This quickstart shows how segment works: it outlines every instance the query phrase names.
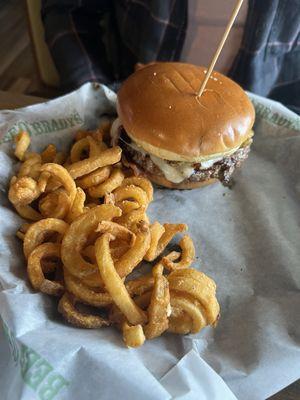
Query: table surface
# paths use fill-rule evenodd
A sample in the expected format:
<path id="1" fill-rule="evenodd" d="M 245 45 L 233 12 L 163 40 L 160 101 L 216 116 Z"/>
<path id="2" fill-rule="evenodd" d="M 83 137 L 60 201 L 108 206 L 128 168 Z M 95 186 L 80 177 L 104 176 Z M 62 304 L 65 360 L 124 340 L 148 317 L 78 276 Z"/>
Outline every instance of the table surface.
<path id="1" fill-rule="evenodd" d="M 29 96 L 21 94 L 9 92 L 1 91 L 0 89 L 0 110 L 7 109 L 13 109 L 27 106 L 39 103 L 48 100 L 39 97 Z M 300 380 L 299 380 L 289 386 L 275 395 L 269 398 L 269 400 L 300 400 Z"/>

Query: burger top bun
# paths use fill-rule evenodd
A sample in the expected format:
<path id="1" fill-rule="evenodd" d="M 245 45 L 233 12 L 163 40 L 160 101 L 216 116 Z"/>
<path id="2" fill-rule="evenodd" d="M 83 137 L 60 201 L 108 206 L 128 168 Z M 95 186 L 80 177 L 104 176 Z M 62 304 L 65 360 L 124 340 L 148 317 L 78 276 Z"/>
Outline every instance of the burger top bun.
<path id="1" fill-rule="evenodd" d="M 118 93 L 117 109 L 122 124 L 130 138 L 147 152 L 164 159 L 178 161 L 199 162 L 229 154 L 234 151 L 253 134 L 251 130 L 254 122 L 255 114 L 253 105 L 242 88 L 230 79 L 217 72 L 213 72 L 201 97 L 197 98 L 197 93 L 207 71 L 205 68 L 183 63 L 170 63 L 158 62 L 141 68 L 129 77 L 122 85 Z"/>

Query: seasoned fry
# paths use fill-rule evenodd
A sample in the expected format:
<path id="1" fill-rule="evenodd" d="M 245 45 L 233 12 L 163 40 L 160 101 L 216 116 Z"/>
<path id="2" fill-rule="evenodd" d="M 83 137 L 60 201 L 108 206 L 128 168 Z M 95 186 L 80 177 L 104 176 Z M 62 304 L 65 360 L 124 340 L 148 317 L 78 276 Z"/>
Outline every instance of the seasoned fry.
<path id="1" fill-rule="evenodd" d="M 62 166 L 57 164 L 52 163 L 48 163 L 41 166 L 41 172 L 46 171 L 44 172 L 48 172 L 63 184 L 64 187 L 68 193 L 70 200 L 70 204 L 72 205 L 76 195 L 76 186 L 74 181 L 71 177 L 67 170 Z"/>
<path id="2" fill-rule="evenodd" d="M 147 195 L 148 199 L 148 202 L 151 202 L 153 199 L 153 187 L 151 183 L 148 179 L 141 177 L 128 177 L 130 178 L 125 178 L 122 184 L 122 186 L 131 186 L 133 185 L 139 187 L 143 190 L 144 190 Z"/>
<path id="3" fill-rule="evenodd" d="M 126 283 L 126 287 L 131 296 L 136 295 L 134 296 L 139 296 L 144 294 L 146 292 L 151 291 L 154 285 L 154 278 L 152 274 L 150 275 L 145 275 L 139 278 L 129 281 Z"/>
<path id="4" fill-rule="evenodd" d="M 96 186 L 102 183 L 108 179 L 110 175 L 111 171 L 111 167 L 110 166 L 107 166 L 100 168 L 81 178 L 77 179 L 76 184 L 83 189 L 87 189 L 93 187 L 91 186 Z"/>
<path id="5" fill-rule="evenodd" d="M 38 187 L 41 193 L 45 192 L 50 176 L 51 176 L 50 173 L 46 172 L 42 172 L 39 177 L 38 180 Z"/>
<path id="6" fill-rule="evenodd" d="M 87 136 L 87 138 L 89 145 L 89 157 L 93 157 L 101 154 L 103 150 L 107 149 L 106 148 L 105 144 L 101 142 L 96 141 L 92 136 Z"/>
<path id="7" fill-rule="evenodd" d="M 135 241 L 132 247 L 121 257 L 115 262 L 115 267 L 120 277 L 126 277 L 142 260 L 149 247 L 150 243 L 150 233 L 148 224 L 143 221 L 141 221 L 137 226 L 135 231 L 136 237 Z"/>
<path id="8" fill-rule="evenodd" d="M 114 222 L 108 221 L 101 221 L 96 229 L 96 232 L 100 232 L 100 233 L 104 232 L 112 234 L 112 235 L 117 237 L 122 240 L 128 242 L 130 246 L 134 245 L 136 239 L 136 235 L 128 229 Z"/>
<path id="9" fill-rule="evenodd" d="M 88 190 L 89 195 L 93 198 L 97 198 L 102 197 L 106 194 L 111 192 L 121 184 L 124 178 L 124 174 L 123 173 L 119 168 L 114 168 L 116 169 L 113 169 L 110 176 L 105 182 L 93 187 L 90 187 Z"/>
<path id="10" fill-rule="evenodd" d="M 49 144 L 41 154 L 41 158 L 43 163 L 53 163 L 55 159 L 57 153 L 56 148 L 56 146 L 52 144 Z"/>
<path id="11" fill-rule="evenodd" d="M 84 205 L 86 197 L 85 193 L 82 189 L 78 187 L 76 190 L 76 195 L 73 203 L 66 217 L 66 220 L 69 224 L 73 221 L 85 211 L 84 209 Z"/>
<path id="12" fill-rule="evenodd" d="M 82 160 L 84 152 L 86 153 L 86 158 L 88 157 L 88 153 L 90 145 L 88 140 L 87 137 L 85 137 L 80 139 L 74 143 L 71 149 L 70 156 L 71 163 L 74 163 L 79 161 Z"/>
<path id="13" fill-rule="evenodd" d="M 115 219 L 117 223 L 124 226 L 129 228 L 134 225 L 140 221 L 144 221 L 149 224 L 149 220 L 145 212 L 145 207 L 140 207 L 139 209 L 131 211 L 130 213 L 123 215 L 120 217 Z"/>
<path id="14" fill-rule="evenodd" d="M 154 279 L 154 286 L 152 292 L 150 303 L 148 310 L 148 324 L 144 328 L 145 335 L 147 339 L 152 339 L 156 337 L 161 335 L 164 331 L 168 329 L 168 318 L 171 313 L 170 299 L 169 286 L 167 278 L 163 276 L 163 268 L 162 264 L 158 263 L 153 269 L 152 271 Z"/>
<path id="15" fill-rule="evenodd" d="M 130 200 L 132 199 L 141 206 L 147 208 L 149 201 L 148 203 L 148 198 L 146 192 L 142 189 L 136 186 L 132 185 L 128 186 L 123 187 L 123 186 L 117 188 L 114 192 L 115 200 L 117 205 L 123 201 L 126 200 Z"/>
<path id="16" fill-rule="evenodd" d="M 29 205 L 23 205 L 25 206 L 19 205 L 15 205 L 15 208 L 19 215 L 25 219 L 27 219 L 33 221 L 37 221 L 41 219 L 42 217 L 42 215 L 40 214 Z"/>
<path id="17" fill-rule="evenodd" d="M 219 305 L 215 297 L 216 287 L 214 281 L 201 272 L 195 270 L 184 269 L 173 271 L 168 277 L 169 285 L 172 299 L 172 291 L 175 290 L 179 294 L 186 295 L 195 299 L 202 306 L 205 311 L 205 318 L 208 324 L 213 325 L 217 322 L 219 314 Z"/>
<path id="18" fill-rule="evenodd" d="M 117 203 L 117 206 L 122 210 L 122 214 L 125 215 L 132 212 L 132 211 L 136 210 L 140 208 L 140 204 L 137 202 L 136 201 L 122 200 L 122 201 Z M 144 207 L 143 205 L 142 207 Z"/>
<path id="19" fill-rule="evenodd" d="M 63 236 L 66 232 L 69 225 L 65 222 L 59 219 L 51 218 L 46 218 L 48 219 L 43 219 L 35 223 L 31 224 L 25 234 L 23 246 L 23 251 L 26 258 L 28 258 L 32 251 L 41 244 L 42 244 L 49 233 L 58 233 L 59 242 L 61 242 Z"/>
<path id="20" fill-rule="evenodd" d="M 163 224 L 164 233 L 162 229 L 157 223 L 152 229 L 152 242 L 150 247 L 152 252 L 145 254 L 147 255 L 143 258 L 147 261 L 152 261 L 158 257 L 164 250 L 169 243 L 176 234 L 185 231 L 188 227 L 184 224 Z M 159 233 L 162 233 L 161 237 L 159 238 Z M 154 248 L 156 244 L 156 249 Z"/>
<path id="21" fill-rule="evenodd" d="M 27 231 L 30 225 L 31 224 L 24 223 L 26 224 L 22 224 L 19 229 L 16 233 L 16 236 L 23 241 L 25 236 L 25 234 Z"/>
<path id="22" fill-rule="evenodd" d="M 61 297 L 57 309 L 69 323 L 82 328 L 97 328 L 113 324 L 123 333 L 123 339 L 127 347 L 139 347 L 148 339 L 153 339 L 166 331 L 183 334 L 196 333 L 208 325 L 216 326 L 219 316 L 219 305 L 216 298 L 216 285 L 210 278 L 194 269 L 189 268 L 195 257 L 195 249 L 191 238 L 186 235 L 179 242 L 181 252 L 173 251 L 160 258 L 150 273 L 144 274 L 144 268 L 137 269 L 143 260 L 152 261 L 159 257 L 176 234 L 187 230 L 186 224 L 160 224 L 157 220 L 150 225 L 146 210 L 153 197 L 153 186 L 146 178 L 139 176 L 128 176 L 128 170 L 123 170 L 120 162 L 122 150 L 118 147 L 108 148 L 103 139 L 112 123 L 108 121 L 96 131 L 82 131 L 77 133 L 70 155 L 60 152 L 50 143 L 41 154 L 27 151 L 31 140 L 26 132 L 21 132 L 16 139 L 16 156 L 22 161 L 18 174 L 11 179 L 8 196 L 20 216 L 34 222 L 22 224 L 16 234 L 23 242 L 23 250 L 27 263 L 27 269 L 30 283 L 35 290 Z M 131 273 L 134 269 L 140 276 L 132 279 Z"/>
<path id="23" fill-rule="evenodd" d="M 83 313 L 78 311 L 75 306 L 78 301 L 74 296 L 66 292 L 59 301 L 58 310 L 64 317 L 69 323 L 75 326 L 88 329 L 98 328 L 109 325 L 108 321 L 99 316 Z"/>
<path id="24" fill-rule="evenodd" d="M 91 288 L 83 284 L 81 280 L 73 276 L 66 271 L 64 271 L 64 277 L 66 289 L 71 293 L 83 303 L 91 305 L 97 307 L 105 307 L 112 304 L 113 301 L 111 297 L 108 293 L 104 291 L 100 291 L 97 289 Z"/>
<path id="25" fill-rule="evenodd" d="M 126 322 L 124 322 L 122 326 L 123 338 L 124 342 L 127 347 L 132 347 L 134 348 L 139 347 L 144 344 L 146 338 L 145 337 L 142 326 L 140 325 L 131 326 Z"/>
<path id="26" fill-rule="evenodd" d="M 95 244 L 95 251 L 98 267 L 106 288 L 112 297 L 114 302 L 123 313 L 128 321 L 133 325 L 137 325 L 146 322 L 147 318 L 146 314 L 137 306 L 131 298 L 122 280 L 115 269 L 113 261 L 111 257 L 109 246 L 109 242 L 115 238 L 110 233 L 105 233 L 99 238 L 97 240 Z"/>
<path id="27" fill-rule="evenodd" d="M 150 261 L 154 260 L 158 255 L 157 253 L 158 243 L 160 239 L 165 231 L 165 228 L 157 221 L 154 222 L 154 223 L 150 225 L 150 231 L 151 239 L 150 246 L 144 258 L 145 260 Z"/>
<path id="28" fill-rule="evenodd" d="M 30 138 L 29 133 L 25 131 L 21 131 L 16 137 L 15 135 L 15 145 L 16 143 L 14 155 L 21 161 L 23 161 L 27 150 L 30 144 Z"/>
<path id="29" fill-rule="evenodd" d="M 192 239 L 187 235 L 186 235 L 180 240 L 179 245 L 182 251 L 181 255 L 181 259 L 178 263 L 173 261 L 168 257 L 163 257 L 162 262 L 165 267 L 170 270 L 181 269 L 188 268 L 193 262 L 195 258 L 195 250 Z M 176 253 L 174 252 L 173 252 L 169 254 L 169 256 L 173 253 Z"/>
<path id="30" fill-rule="evenodd" d="M 29 204 L 39 197 L 40 192 L 37 182 L 33 179 L 29 177 L 23 177 L 17 178 L 12 180 L 9 188 L 8 197 L 12 204 L 20 206 L 24 206 Z"/>
<path id="31" fill-rule="evenodd" d="M 27 268 L 29 279 L 34 289 L 39 290 L 50 295 L 58 296 L 62 295 L 64 291 L 64 287 L 62 283 L 57 281 L 51 281 L 45 278 L 42 268 L 41 260 L 45 257 L 60 257 L 60 244 L 50 243 L 43 243 L 34 249 L 30 254 L 28 260 L 28 264 Z"/>
<path id="32" fill-rule="evenodd" d="M 198 332 L 209 323 L 206 320 L 204 311 L 199 303 L 195 304 L 188 299 L 184 298 L 172 293 L 171 302 L 171 308 L 176 307 L 181 310 L 189 316 L 191 320 L 191 325 L 190 323 L 189 329 L 187 333 L 189 332 L 193 334 Z M 186 325 L 185 328 L 186 330 Z M 172 331 L 172 326 L 171 329 Z"/>
<path id="33" fill-rule="evenodd" d="M 105 220 L 109 221 L 115 217 L 120 216 L 122 210 L 112 205 L 101 205 L 91 209 L 75 220 L 70 226 L 63 238 L 61 254 L 65 268 L 73 275 L 79 278 L 88 276 L 94 274 L 91 278 L 91 285 L 95 279 L 96 284 L 99 275 L 97 266 L 86 261 L 82 257 L 81 252 L 90 235 L 95 231 L 101 221 Z"/>
<path id="34" fill-rule="evenodd" d="M 88 174 L 101 167 L 107 166 L 108 165 L 112 165 L 120 161 L 121 157 L 121 150 L 118 146 L 105 150 L 99 155 L 73 163 L 66 168 L 73 179 L 76 179 L 83 176 Z"/>
<path id="35" fill-rule="evenodd" d="M 181 309 L 176 309 L 173 303 L 173 306 L 172 303 L 172 296 L 171 298 L 171 304 L 172 312 L 169 318 L 169 326 L 168 331 L 174 333 L 178 334 L 185 335 L 191 332 L 193 323 L 191 317 Z"/>
<path id="36" fill-rule="evenodd" d="M 58 218 L 63 219 L 69 211 L 71 206 L 71 202 L 70 198 L 67 193 L 64 189 L 58 189 L 49 193 L 45 196 L 40 198 L 39 203 L 39 210 L 44 218 Z"/>

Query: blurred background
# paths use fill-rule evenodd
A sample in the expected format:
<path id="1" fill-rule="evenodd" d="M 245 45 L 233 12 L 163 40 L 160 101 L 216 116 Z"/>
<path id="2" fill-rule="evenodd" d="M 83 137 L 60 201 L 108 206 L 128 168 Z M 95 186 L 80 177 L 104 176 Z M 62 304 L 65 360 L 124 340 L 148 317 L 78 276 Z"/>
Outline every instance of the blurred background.
<path id="1" fill-rule="evenodd" d="M 49 98 L 61 93 L 57 86 L 58 82 L 53 61 L 42 37 L 39 38 L 41 43 L 37 43 L 38 39 L 35 35 L 43 35 L 43 29 L 38 13 L 41 6 L 41 0 L 0 0 L 0 89 L 9 91 L 34 95 Z M 195 64 L 202 65 L 208 64 L 224 30 L 235 1 L 231 0 L 222 1 L 218 0 L 189 0 L 189 27 L 187 31 L 186 39 L 182 54 L 182 59 Z M 217 69 L 221 72 L 227 73 L 242 39 L 243 29 L 247 11 L 247 1 L 245 1 L 234 25 L 232 31 L 218 62 Z M 45 78 L 47 72 L 49 76 Z"/>
<path id="2" fill-rule="evenodd" d="M 200 65 L 208 66 L 237 0 L 128 0 L 0 0 L 0 90 L 48 98 L 52 98 L 75 89 L 86 81 L 98 81 L 117 91 L 121 82 L 132 72 L 137 62 L 145 63 L 156 60 L 169 61 L 180 60 Z M 216 70 L 228 75 L 245 89 L 280 102 L 300 114 L 300 0 L 245 0 L 216 66 Z"/>

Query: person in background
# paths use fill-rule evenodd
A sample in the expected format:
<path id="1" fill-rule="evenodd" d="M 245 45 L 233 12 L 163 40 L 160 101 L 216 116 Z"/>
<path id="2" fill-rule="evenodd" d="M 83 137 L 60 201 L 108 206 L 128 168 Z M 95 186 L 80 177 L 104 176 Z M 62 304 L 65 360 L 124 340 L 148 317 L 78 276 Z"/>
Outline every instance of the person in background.
<path id="1" fill-rule="evenodd" d="M 89 81 L 104 83 L 112 89 L 117 90 L 121 82 L 133 72 L 136 64 L 157 61 L 179 61 L 188 27 L 188 0 L 42 0 L 42 16 L 45 28 L 45 37 L 60 76 L 64 90 L 72 90 Z M 249 0 L 245 28 L 242 42 L 228 75 L 245 89 L 281 102 L 296 112 L 300 114 L 300 0 Z"/>
<path id="2" fill-rule="evenodd" d="M 228 75 L 236 81 L 245 89 L 280 102 L 284 104 L 300 115 L 300 0 L 248 0 L 248 10 L 242 42 Z"/>
<path id="3" fill-rule="evenodd" d="M 115 90 L 119 87 L 120 82 L 130 75 L 134 70 L 135 63 L 147 63 L 158 60 L 163 61 L 179 61 L 187 26 L 187 0 L 42 0 L 42 17 L 45 28 L 46 40 L 60 76 L 62 84 L 66 90 L 74 89 L 89 81 L 95 81 L 103 83 Z"/>

